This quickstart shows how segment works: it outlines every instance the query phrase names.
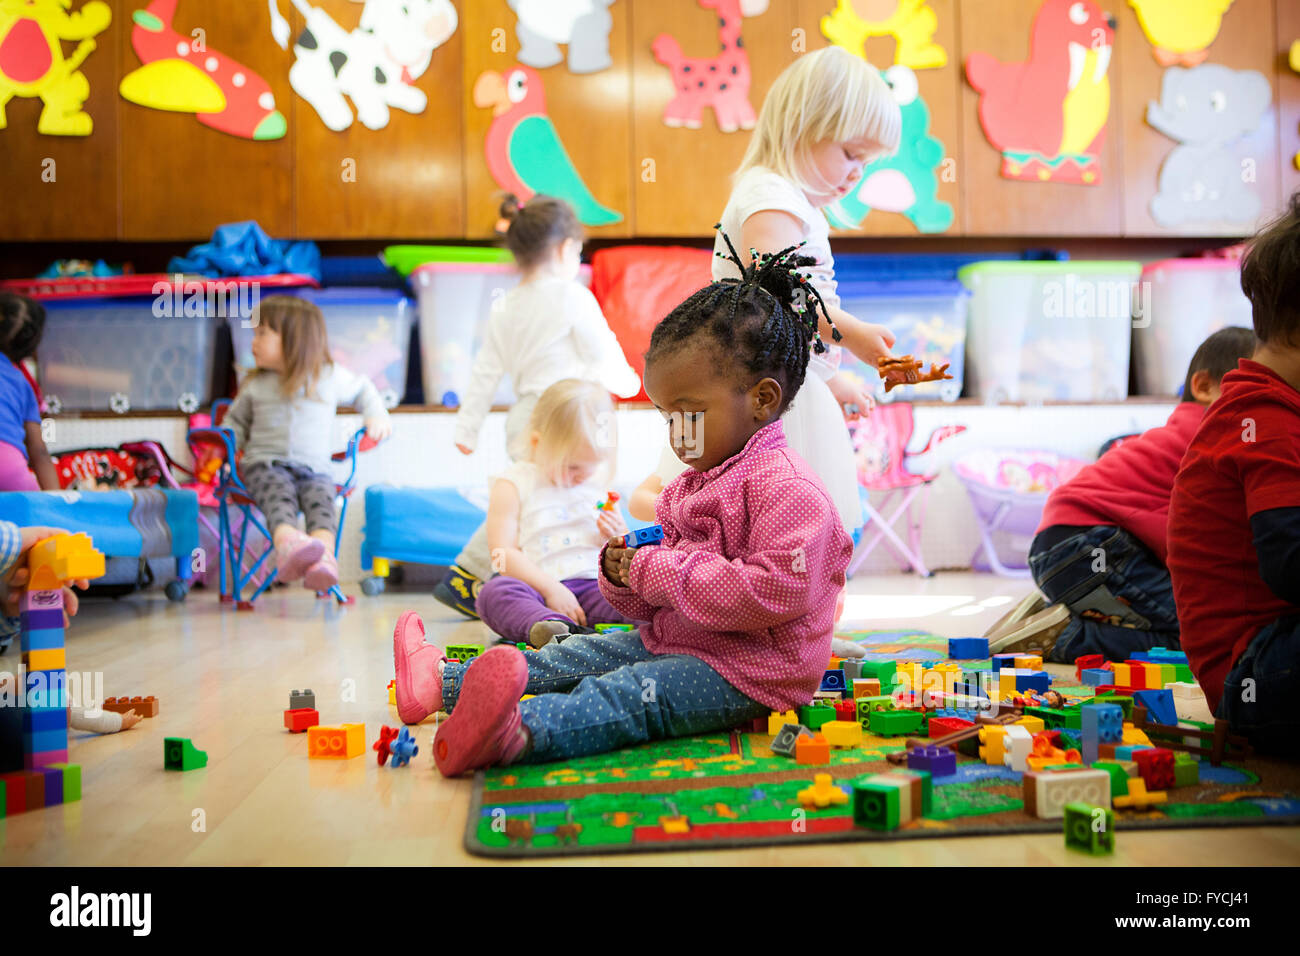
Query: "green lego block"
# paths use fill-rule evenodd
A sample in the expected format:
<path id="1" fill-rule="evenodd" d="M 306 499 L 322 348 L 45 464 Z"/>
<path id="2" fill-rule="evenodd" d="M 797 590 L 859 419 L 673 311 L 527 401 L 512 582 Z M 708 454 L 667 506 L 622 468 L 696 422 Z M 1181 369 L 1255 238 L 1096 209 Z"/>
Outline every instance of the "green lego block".
<path id="1" fill-rule="evenodd" d="M 1128 776 L 1124 767 L 1118 762 L 1106 760 L 1100 760 L 1091 764 L 1092 768 L 1106 771 L 1109 775 L 1112 801 L 1115 797 L 1128 795 Z"/>
<path id="2" fill-rule="evenodd" d="M 1174 664 L 1175 682 L 1182 682 L 1195 683 L 1196 679 L 1191 670 L 1189 665 L 1185 664 Z"/>
<path id="3" fill-rule="evenodd" d="M 164 769 L 169 770 L 187 771 L 204 767 L 207 763 L 207 753 L 197 750 L 188 738 L 165 738 L 164 745 Z"/>
<path id="4" fill-rule="evenodd" d="M 1123 712 L 1123 721 L 1131 721 L 1133 712 L 1133 698 L 1128 696 L 1124 696 L 1108 693 L 1095 697 L 1093 703 L 1107 703 L 1119 705 Z"/>
<path id="5" fill-rule="evenodd" d="M 477 644 L 460 644 L 456 645 L 448 645 L 445 650 L 446 657 L 451 658 L 455 658 L 463 663 L 484 653 L 484 646 Z"/>
<path id="6" fill-rule="evenodd" d="M 1054 730 L 1064 728 L 1067 724 L 1067 715 L 1070 711 L 1036 706 L 1028 706 L 1023 709 L 1023 713 L 1028 716 L 1034 716 L 1043 720 L 1045 729 Z M 1076 729 L 1081 729 L 1081 719 L 1078 715 L 1076 706 L 1074 710 Z"/>
<path id="7" fill-rule="evenodd" d="M 61 770 L 62 774 L 63 796 L 63 803 L 80 801 L 82 793 L 82 777 L 80 765 L 59 763 L 49 765 L 51 769 Z"/>
<path id="8" fill-rule="evenodd" d="M 883 688 L 887 681 L 891 680 L 897 672 L 897 664 L 893 661 L 863 661 L 862 668 L 862 678 L 873 678 L 879 680 Z"/>
<path id="9" fill-rule="evenodd" d="M 894 711 L 871 711 L 869 717 L 869 729 L 871 733 L 880 736 L 889 736 L 913 734 L 920 732 L 923 722 L 923 715 L 918 711 L 898 710 Z"/>
<path id="10" fill-rule="evenodd" d="M 1175 788 L 1195 785 L 1199 783 L 1199 763 L 1193 759 L 1181 761 L 1176 758 L 1173 767 L 1174 772 Z M 1179 752 L 1178 756 L 1184 756 L 1191 759 L 1191 755 Z"/>
<path id="11" fill-rule="evenodd" d="M 1067 804 L 1064 808 L 1064 835 L 1067 848 L 1076 849 L 1096 855 L 1114 853 L 1114 812 L 1108 808 L 1095 807 L 1086 803 L 1076 801 Z M 1100 829 L 1094 828 L 1095 814 L 1099 811 L 1104 815 Z"/>
<path id="12" fill-rule="evenodd" d="M 872 711 L 881 710 L 890 710 L 894 709 L 892 698 L 887 696 L 876 696 L 874 697 L 863 697 L 855 699 L 855 717 L 865 730 L 868 726 L 869 715 Z"/>
<path id="13" fill-rule="evenodd" d="M 1082 731 L 1075 731 L 1063 728 L 1060 731 L 1061 749 L 1081 749 L 1082 745 Z"/>
<path id="14" fill-rule="evenodd" d="M 800 724 L 815 732 L 825 723 L 836 720 L 837 716 L 833 705 L 827 704 L 811 704 L 800 708 Z"/>
<path id="15" fill-rule="evenodd" d="M 598 633 L 604 633 L 614 631 L 629 631 L 636 630 L 636 626 L 631 624 L 603 623 L 599 623 L 594 626 Z"/>
<path id="16" fill-rule="evenodd" d="M 1046 765 L 1043 770 L 1049 772 L 1068 770 L 1088 769 L 1084 764 L 1078 763 L 1068 763 L 1062 764 Z"/>
<path id="17" fill-rule="evenodd" d="M 900 824 L 900 792 L 897 788 L 870 783 L 854 782 L 852 786 L 852 797 L 853 819 L 855 825 L 883 831 L 896 829 Z"/>
<path id="18" fill-rule="evenodd" d="M 515 647 L 522 652 L 527 651 L 533 649 L 525 642 L 517 642 Z"/>
<path id="19" fill-rule="evenodd" d="M 1162 686 L 1165 686 L 1176 681 L 1176 667 L 1172 664 L 1160 663 L 1161 672 Z"/>

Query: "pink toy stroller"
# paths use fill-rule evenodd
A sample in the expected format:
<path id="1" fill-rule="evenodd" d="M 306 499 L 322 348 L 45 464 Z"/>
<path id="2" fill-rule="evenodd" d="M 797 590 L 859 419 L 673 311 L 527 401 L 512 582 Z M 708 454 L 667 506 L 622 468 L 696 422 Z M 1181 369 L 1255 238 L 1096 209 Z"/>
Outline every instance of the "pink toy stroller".
<path id="1" fill-rule="evenodd" d="M 906 451 L 914 430 L 913 408 L 909 403 L 879 405 L 869 417 L 850 425 L 857 463 L 861 502 L 867 519 L 860 542 L 847 570 L 847 576 L 851 577 L 882 538 L 900 560 L 902 568 L 927 577 L 932 575 L 921 556 L 921 537 L 926 499 L 930 485 L 939 473 L 917 474 L 907 468 L 907 460 L 928 453 L 945 440 L 966 430 L 964 425 L 945 425 L 932 432 L 923 449 L 914 453 Z M 902 515 L 907 517 L 908 543 L 904 542 L 893 526 Z M 878 511 L 869 498 L 869 491 L 886 491 Z M 897 506 L 887 515 L 883 513 L 897 499 Z"/>
<path id="2" fill-rule="evenodd" d="M 1041 519 L 1049 494 L 1076 474 L 1087 463 L 1048 451 L 979 449 L 955 461 L 952 468 L 969 493 L 982 541 L 971 561 L 974 570 L 993 571 L 1001 576 L 1023 578 L 1031 576 L 1027 561 L 1028 547 Z"/>

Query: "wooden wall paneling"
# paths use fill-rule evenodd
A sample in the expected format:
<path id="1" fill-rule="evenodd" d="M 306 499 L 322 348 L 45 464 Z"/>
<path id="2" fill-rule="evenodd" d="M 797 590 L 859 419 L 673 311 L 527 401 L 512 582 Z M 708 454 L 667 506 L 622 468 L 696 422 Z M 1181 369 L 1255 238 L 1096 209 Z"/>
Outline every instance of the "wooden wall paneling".
<path id="1" fill-rule="evenodd" d="M 4 107 L 8 124 L 0 133 L 0 182 L 3 186 L 4 227 L 5 239 L 44 240 L 113 239 L 118 235 L 120 185 L 118 173 L 119 79 L 119 38 L 129 32 L 130 16 L 122 14 L 122 4 L 113 3 L 110 26 L 94 38 L 95 47 L 79 69 L 89 83 L 89 96 L 82 107 L 94 122 L 90 136 L 43 135 L 36 130 L 44 102 L 38 97 L 10 99 Z M 79 45 L 77 40 L 61 42 L 63 57 L 71 57 Z M 72 12 L 79 12 L 86 4 L 77 1 Z"/>
<path id="2" fill-rule="evenodd" d="M 493 119 L 492 109 L 474 106 L 474 85 L 484 71 L 493 71 L 507 79 L 517 69 L 526 77 L 539 77 L 544 87 L 547 113 L 577 173 L 598 203 L 621 214 L 622 220 L 610 225 L 585 228 L 589 237 L 624 237 L 636 234 L 632 187 L 631 80 L 629 32 L 632 0 L 615 0 L 610 9 L 612 20 L 609 42 L 612 65 L 604 70 L 583 74 L 572 73 L 567 66 L 568 46 L 559 47 L 566 59 L 557 64 L 537 71 L 518 63 L 517 17 L 504 0 L 474 0 L 460 5 L 463 60 L 462 93 L 466 237 L 477 239 L 493 238 L 502 191 L 490 173 L 484 153 L 484 140 Z"/>
<path id="3" fill-rule="evenodd" d="M 720 12 L 700 6 L 696 0 L 677 0 L 672 5 L 640 1 L 633 4 L 631 37 L 634 188 L 639 236 L 711 237 L 730 193 L 731 177 L 741 160 L 751 137 L 749 129 L 721 132 L 713 107 L 703 107 L 699 128 L 669 127 L 664 121 L 664 109 L 678 94 L 671 70 L 655 60 L 651 46 L 660 34 L 672 35 L 686 57 L 712 57 L 720 52 Z M 794 0 L 772 0 L 765 13 L 741 20 L 741 39 L 751 67 L 751 85 L 748 99 L 756 115 L 774 78 L 799 55 L 794 51 Z M 821 45 L 809 36 L 806 50 Z"/>
<path id="4" fill-rule="evenodd" d="M 1300 74 L 1291 69 L 1288 59 L 1291 44 L 1300 39 L 1300 5 L 1290 0 L 1277 0 L 1276 64 L 1278 79 L 1277 85 L 1279 134 L 1278 141 L 1279 153 L 1280 205 L 1285 203 L 1290 196 L 1300 188 L 1300 169 L 1296 164 L 1296 158 L 1300 153 Z"/>
<path id="5" fill-rule="evenodd" d="M 1176 143 L 1146 122 L 1148 103 L 1160 100 L 1164 69 L 1152 55 L 1152 47 L 1131 6 L 1113 3 L 1118 20 L 1116 61 L 1124 77 L 1122 97 L 1117 103 L 1123 139 L 1124 197 L 1124 235 L 1141 236 L 1161 235 L 1242 236 L 1254 232 L 1255 222 L 1189 222 L 1176 227 L 1163 226 L 1151 216 L 1150 203 L 1157 192 L 1160 168 Z M 1204 61 L 1237 70 L 1258 70 L 1268 78 L 1274 90 L 1271 105 L 1256 131 L 1229 147 L 1240 159 L 1252 161 L 1261 203 L 1260 221 L 1269 219 L 1276 213 L 1279 196 L 1277 161 L 1277 78 L 1273 65 L 1275 54 L 1273 0 L 1236 0 L 1220 21 L 1220 29 Z"/>
<path id="6" fill-rule="evenodd" d="M 429 97 L 425 111 L 413 114 L 392 107 L 387 125 L 371 131 L 357 118 L 342 132 L 328 128 L 309 102 L 292 92 L 295 133 L 294 184 L 297 235 L 307 238 L 458 238 L 465 233 L 462 133 L 462 62 L 468 2 L 456 3 L 459 23 L 450 38 L 434 50 L 428 68 L 413 83 Z M 348 0 L 311 0 L 349 31 L 358 25 L 362 6 Z M 281 70 L 286 77 L 293 61 L 291 53 L 283 53 Z M 300 33 L 306 21 L 294 10 L 294 37 Z"/>
<path id="7" fill-rule="evenodd" d="M 195 29 L 203 29 L 202 44 L 246 66 L 266 80 L 274 98 L 274 107 L 286 118 L 287 134 L 279 140 L 255 141 L 215 130 L 199 123 L 193 114 L 149 109 L 119 98 L 122 121 L 119 156 L 122 184 L 122 238 L 132 240 L 205 240 L 219 224 L 255 219 L 271 237 L 293 236 L 294 225 L 291 187 L 294 126 L 287 66 L 289 54 L 281 51 L 272 39 L 267 5 L 237 0 L 180 0 L 172 28 L 193 45 Z M 131 45 L 130 11 L 123 13 L 118 46 L 122 77 L 141 65 Z M 117 4 L 119 11 L 136 5 Z"/>
<path id="8" fill-rule="evenodd" d="M 964 230 L 960 192 L 963 179 L 962 156 L 961 88 L 963 84 L 959 43 L 958 0 L 927 0 L 938 21 L 933 41 L 945 50 L 949 61 L 945 67 L 915 70 L 920 95 L 930 111 L 930 134 L 942 143 L 948 165 L 939 169 L 937 198 L 953 207 L 953 224 L 944 232 L 933 235 L 960 235 Z M 867 235 L 914 236 L 920 234 L 909 218 L 900 213 L 872 210 L 858 229 L 836 231 L 836 235 Z M 798 0 L 798 25 L 807 31 L 810 51 L 830 44 L 820 29 L 821 19 L 836 8 L 836 0 Z M 865 46 L 866 58 L 880 69 L 888 69 L 895 61 L 896 41 L 892 36 L 875 36 L 867 39 Z M 870 5 L 857 0 L 857 7 L 865 9 Z"/>
<path id="9" fill-rule="evenodd" d="M 962 63 L 962 144 L 964 155 L 961 176 L 966 232 L 971 235 L 1039 236 L 1118 235 L 1122 225 L 1122 185 L 1124 172 L 1121 161 L 1119 107 L 1123 100 L 1123 78 L 1115 65 L 1113 52 L 1108 74 L 1110 81 L 1110 109 L 1101 156 L 1101 178 L 1098 185 L 1014 181 L 1000 176 L 1001 154 L 987 140 L 978 118 L 979 94 L 966 80 Z M 974 51 L 988 52 L 1002 62 L 1025 61 L 1029 55 L 1031 29 L 1043 0 L 961 0 L 959 18 L 961 36 L 960 53 L 963 60 Z M 1118 7 L 1122 0 L 1109 0 L 1107 7 Z"/>

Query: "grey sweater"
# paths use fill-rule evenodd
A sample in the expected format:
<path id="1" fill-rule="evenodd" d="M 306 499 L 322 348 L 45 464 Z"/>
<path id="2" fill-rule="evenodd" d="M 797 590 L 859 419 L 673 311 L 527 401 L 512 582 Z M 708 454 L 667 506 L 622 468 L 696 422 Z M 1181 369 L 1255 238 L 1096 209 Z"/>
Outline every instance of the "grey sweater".
<path id="1" fill-rule="evenodd" d="M 325 368 L 315 388 L 315 397 L 309 398 L 302 389 L 291 399 L 286 399 L 281 390 L 280 375 L 267 372 L 255 372 L 244 380 L 222 423 L 234 431 L 237 450 L 243 450 L 243 465 L 281 460 L 305 466 L 328 476 L 331 472 L 330 456 L 334 451 L 333 425 L 337 407 L 342 404 L 357 406 L 365 419 L 388 417 L 377 389 L 371 381 L 335 363 Z"/>

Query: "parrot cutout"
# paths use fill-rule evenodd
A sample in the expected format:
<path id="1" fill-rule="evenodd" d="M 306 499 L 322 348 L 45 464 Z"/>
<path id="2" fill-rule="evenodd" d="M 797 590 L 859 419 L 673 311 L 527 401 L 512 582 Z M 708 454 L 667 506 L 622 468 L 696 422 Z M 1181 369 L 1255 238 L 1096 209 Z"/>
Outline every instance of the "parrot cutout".
<path id="1" fill-rule="evenodd" d="M 852 192 L 823 209 L 832 227 L 844 229 L 857 227 L 873 208 L 905 214 L 921 233 L 943 232 L 951 226 L 954 216 L 951 205 L 936 199 L 938 183 L 934 168 L 943 160 L 944 150 L 941 142 L 929 134 L 930 116 L 928 107 L 920 96 L 916 75 L 909 67 L 897 64 L 882 72 L 900 106 L 902 122 L 900 144 L 894 155 L 872 162 L 864 169 L 862 180 Z"/>
<path id="2" fill-rule="evenodd" d="M 820 23 L 822 33 L 830 42 L 859 57 L 864 57 L 865 42 L 869 37 L 891 35 L 895 38 L 895 62 L 915 70 L 941 68 L 948 64 L 946 50 L 931 40 L 938 26 L 937 16 L 926 0 L 837 0 L 836 8 L 828 15 L 822 17 Z"/>
<path id="3" fill-rule="evenodd" d="M 171 27 L 178 0 L 152 0 L 145 9 L 133 11 L 132 47 L 143 65 L 125 76 L 118 89 L 123 98 L 140 106 L 161 110 L 194 113 L 200 123 L 218 131 L 250 140 L 276 140 L 285 136 L 287 124 L 266 81 L 251 69 L 214 50 L 195 50 L 191 40 Z"/>
<path id="4" fill-rule="evenodd" d="M 594 198 L 574 167 L 546 111 L 545 94 L 540 75 L 528 66 L 518 66 L 507 71 L 505 75 L 492 71 L 480 73 L 471 93 L 476 107 L 493 109 L 493 118 L 485 137 L 485 156 L 490 173 L 499 187 L 524 201 L 538 193 L 566 200 L 573 206 L 581 223 L 590 226 L 608 225 L 623 220 L 621 214 L 602 205 Z"/>
<path id="5" fill-rule="evenodd" d="M 89 136 L 93 129 L 93 118 L 82 109 L 90 91 L 89 82 L 79 68 L 96 48 L 94 37 L 108 28 L 112 15 L 109 6 L 101 0 L 93 0 L 74 13 L 68 13 L 73 0 L 0 0 L 0 130 L 7 128 L 6 105 L 13 97 L 30 98 L 39 97 L 44 104 L 37 125 L 38 133 L 46 135 Z M 70 56 L 64 57 L 61 43 L 66 40 L 79 43 Z"/>
<path id="6" fill-rule="evenodd" d="M 974 52 L 965 59 L 967 81 L 980 93 L 979 118 L 987 139 L 1003 156 L 1000 174 L 1006 179 L 1095 185 L 1100 182 L 1099 158 L 1110 106 L 1110 90 L 1107 72 L 1112 51 L 1114 23 L 1090 0 L 1045 0 L 1033 22 L 1029 61 L 1004 63 L 984 52 Z"/>
<path id="7" fill-rule="evenodd" d="M 1223 16 L 1234 0 L 1127 0 L 1136 12 L 1140 24 L 1152 48 L 1153 56 L 1160 65 L 1166 67 L 1175 65 L 1196 66 L 1206 59 L 1209 47 L 1217 37 Z"/>

